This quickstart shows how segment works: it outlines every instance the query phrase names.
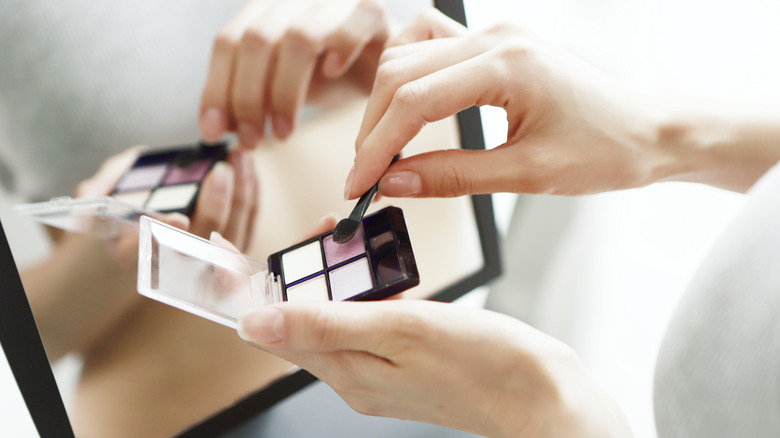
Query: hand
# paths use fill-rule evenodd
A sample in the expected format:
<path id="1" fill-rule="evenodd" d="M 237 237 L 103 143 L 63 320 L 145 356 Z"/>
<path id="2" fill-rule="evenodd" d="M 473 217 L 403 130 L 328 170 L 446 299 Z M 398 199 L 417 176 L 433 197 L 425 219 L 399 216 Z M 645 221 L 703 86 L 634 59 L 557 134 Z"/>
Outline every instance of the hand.
<path id="1" fill-rule="evenodd" d="M 241 250 L 245 250 L 251 241 L 257 213 L 259 199 L 259 185 L 252 157 L 247 153 L 240 151 L 232 151 L 228 156 L 227 162 L 218 162 L 205 178 L 202 184 L 194 213 L 191 220 L 180 214 L 163 215 L 160 220 L 203 237 L 207 237 L 215 230 Z M 141 148 L 136 146 L 110 158 L 104 163 L 95 175 L 79 184 L 75 196 L 84 198 L 106 196 L 111 193 L 121 177 L 130 167 L 137 157 Z M 112 254 L 117 262 L 121 265 L 134 270 L 137 264 L 138 235 L 129 235 L 120 237 L 110 242 Z"/>
<path id="2" fill-rule="evenodd" d="M 576 355 L 565 345 L 510 317 L 480 309 L 472 309 L 449 304 L 411 300 L 378 302 L 344 302 L 320 304 L 286 303 L 263 308 L 246 315 L 240 323 L 239 333 L 246 340 L 304 368 L 331 386 L 353 409 L 365 414 L 422 421 L 495 437 L 626 437 L 632 435 L 618 407 L 587 375 Z"/>
<path id="3" fill-rule="evenodd" d="M 568 194 L 579 194 L 646 185 L 680 170 L 672 152 L 656 145 L 656 108 L 642 96 L 621 86 L 574 57 L 545 43 L 530 32 L 518 27 L 504 25 L 473 33 L 458 32 L 455 24 L 438 12 L 429 12 L 415 24 L 412 32 L 401 33 L 405 39 L 392 39 L 383 55 L 356 143 L 357 155 L 345 188 L 345 198 L 356 198 L 379 180 L 379 192 L 386 196 L 422 197 L 501 192 Z M 474 105 L 493 105 L 506 110 L 509 123 L 506 143 L 490 151 L 445 150 L 422 154 L 401 160 L 388 168 L 390 161 L 427 123 L 443 119 Z M 435 38 L 414 42 L 415 38 Z"/>
<path id="4" fill-rule="evenodd" d="M 368 93 L 377 67 L 379 57 L 389 34 L 389 18 L 380 0 L 299 0 L 295 1 L 255 0 L 250 2 L 229 22 L 221 29 L 214 43 L 209 74 L 202 96 L 200 112 L 200 129 L 205 140 L 216 141 L 226 130 L 236 130 L 241 144 L 247 148 L 254 148 L 264 137 L 266 119 L 271 120 L 275 137 L 284 139 L 292 133 L 304 103 L 322 94 L 324 88 L 345 81 Z"/>

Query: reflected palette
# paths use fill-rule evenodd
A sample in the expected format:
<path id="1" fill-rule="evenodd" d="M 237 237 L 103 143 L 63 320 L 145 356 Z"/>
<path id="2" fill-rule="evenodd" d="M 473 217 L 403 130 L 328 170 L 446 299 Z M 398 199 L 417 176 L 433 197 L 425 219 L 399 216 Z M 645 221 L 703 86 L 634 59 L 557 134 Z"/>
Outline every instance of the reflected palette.
<path id="1" fill-rule="evenodd" d="M 226 159 L 227 145 L 222 143 L 212 145 L 186 146 L 147 152 L 137 158 L 133 165 L 120 180 L 111 195 L 115 199 L 138 208 L 165 213 L 181 213 L 192 217 L 202 181 L 217 161 Z"/>

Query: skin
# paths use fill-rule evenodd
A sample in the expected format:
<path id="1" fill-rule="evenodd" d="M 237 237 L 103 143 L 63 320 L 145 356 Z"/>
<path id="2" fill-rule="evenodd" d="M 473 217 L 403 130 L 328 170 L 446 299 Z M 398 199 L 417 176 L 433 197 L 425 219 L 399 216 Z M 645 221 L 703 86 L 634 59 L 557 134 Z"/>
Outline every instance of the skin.
<path id="1" fill-rule="evenodd" d="M 52 254 L 40 264 L 21 274 L 50 359 L 54 361 L 70 352 L 77 352 L 84 361 L 75 395 L 69 406 L 70 417 L 77 436 L 170 436 L 286 371 L 290 363 L 247 347 L 228 329 L 142 297 L 136 291 L 138 237 L 129 235 L 108 243 L 80 235 L 64 233 L 56 240 Z M 243 151 L 232 152 L 227 162 L 216 166 L 204 180 L 197 207 L 191 221 L 180 215 L 169 215 L 163 218 L 166 222 L 206 237 L 213 231 L 219 232 L 243 250 L 250 241 L 257 212 L 258 184 L 251 157 Z M 90 197 L 107 195 L 139 151 L 134 149 L 107 160 L 97 174 L 79 185 L 77 196 Z M 197 342 L 181 342 L 193 335 Z"/>
<path id="2" fill-rule="evenodd" d="M 325 104 L 334 97 L 341 102 L 350 89 L 367 94 L 370 89 L 381 52 L 390 33 L 391 21 L 379 0 L 302 0 L 294 2 L 280 2 L 272 0 L 256 0 L 250 2 L 219 31 L 214 43 L 209 72 L 202 96 L 199 121 L 202 135 L 207 140 L 216 140 L 227 131 L 235 131 L 242 146 L 253 150 L 264 138 L 266 122 L 270 122 L 276 138 L 285 139 L 295 130 L 302 108 L 306 102 Z"/>
<path id="3" fill-rule="evenodd" d="M 22 274 L 51 361 L 70 353 L 77 352 L 84 362 L 69 413 L 77 435 L 106 437 L 169 436 L 189 426 L 289 371 L 290 363 L 246 345 L 234 331 L 142 297 L 136 293 L 137 238 L 133 236 L 106 243 L 70 233 L 60 233 L 49 258 Z M 215 140 L 228 131 L 236 131 L 244 151 L 232 153 L 227 164 L 217 166 L 205 179 L 192 221 L 175 214 L 162 220 L 206 238 L 215 232 L 243 252 L 254 242 L 254 227 L 258 222 L 259 187 L 254 157 L 247 153 L 263 139 L 266 121 L 271 122 L 276 136 L 284 139 L 296 129 L 303 104 L 340 105 L 350 96 L 369 94 L 382 49 L 390 33 L 391 22 L 380 2 L 365 0 L 316 1 L 312 0 L 284 1 L 258 0 L 249 2 L 215 37 L 208 78 L 203 91 L 199 122 L 205 140 Z M 133 150 L 108 160 L 98 172 L 79 186 L 76 196 L 89 197 L 107 195 L 138 153 Z M 329 218 L 312 231 L 321 232 L 333 226 Z"/>
<path id="4" fill-rule="evenodd" d="M 355 163 L 346 181 L 345 198 L 355 198 L 377 181 L 384 196 L 443 197 L 499 192 L 574 195 L 643 186 L 658 181 L 692 181 L 744 192 L 780 158 L 780 119 L 776 108 L 741 108 L 677 97 L 645 95 L 626 88 L 581 61 L 516 26 L 502 25 L 470 34 L 437 12 L 428 12 L 397 40 L 391 40 L 382 56 L 356 145 Z M 481 309 L 462 308 L 455 305 L 407 300 L 375 303 L 277 304 L 246 314 L 238 332 L 249 343 L 300 365 L 327 383 L 359 413 L 424 421 L 495 437 L 626 437 L 632 434 L 623 414 L 582 368 L 579 359 L 568 347 L 519 321 Z M 445 118 L 473 105 L 492 105 L 506 109 L 509 125 L 506 143 L 490 151 L 438 150 L 402 159 L 388 168 L 392 156 L 399 152 L 427 123 Z"/>

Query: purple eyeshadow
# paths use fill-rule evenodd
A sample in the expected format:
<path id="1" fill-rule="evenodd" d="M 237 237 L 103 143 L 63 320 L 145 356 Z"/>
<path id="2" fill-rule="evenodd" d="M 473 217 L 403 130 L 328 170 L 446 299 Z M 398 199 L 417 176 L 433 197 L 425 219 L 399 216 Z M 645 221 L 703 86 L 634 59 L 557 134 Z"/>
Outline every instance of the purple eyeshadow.
<path id="1" fill-rule="evenodd" d="M 138 167 L 130 169 L 125 175 L 116 187 L 115 192 L 121 192 L 141 189 L 152 188 L 157 186 L 164 176 L 168 168 L 166 163 L 161 165 L 155 165 Z"/>
<path id="2" fill-rule="evenodd" d="M 174 165 L 163 182 L 163 185 L 167 185 L 187 183 L 197 182 L 203 179 L 210 168 L 213 161 L 212 159 L 201 159 L 185 167 L 181 167 Z"/>
<path id="3" fill-rule="evenodd" d="M 334 301 L 341 301 L 346 300 L 373 288 L 372 278 L 367 259 L 364 257 L 329 272 L 332 296 Z"/>
<path id="4" fill-rule="evenodd" d="M 347 242 L 340 244 L 334 242 L 332 234 L 323 238 L 323 242 L 327 265 L 332 266 L 362 254 L 366 252 L 362 229 L 359 229 L 355 236 Z"/>

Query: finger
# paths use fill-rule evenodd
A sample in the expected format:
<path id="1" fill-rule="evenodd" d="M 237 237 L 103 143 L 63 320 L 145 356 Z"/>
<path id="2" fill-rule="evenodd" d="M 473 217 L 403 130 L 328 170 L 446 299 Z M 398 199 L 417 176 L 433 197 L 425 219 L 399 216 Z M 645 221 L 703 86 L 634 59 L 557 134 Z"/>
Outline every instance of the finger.
<path id="1" fill-rule="evenodd" d="M 482 54 L 402 85 L 394 94 L 388 107 L 376 125 L 366 137 L 357 152 L 349 186 L 345 190 L 348 199 L 354 198 L 376 183 L 385 172 L 394 155 L 401 151 L 419 132 L 425 124 L 443 119 L 472 106 L 491 105 L 502 106 L 506 103 L 499 99 L 504 87 L 499 69 L 490 68 L 490 58 Z"/>
<path id="2" fill-rule="evenodd" d="M 324 50 L 326 30 L 313 20 L 298 21 L 286 31 L 279 44 L 278 57 L 270 88 L 272 119 L 274 134 L 278 139 L 286 139 L 292 132 L 299 113 L 305 102 L 315 67 L 320 54 Z"/>
<path id="3" fill-rule="evenodd" d="M 523 177 L 521 169 L 517 169 L 513 164 L 517 162 L 517 157 L 512 157 L 512 151 L 506 148 L 498 148 L 486 151 L 462 150 L 437 151 L 416 155 L 393 164 L 379 182 L 379 192 L 388 197 L 451 197 L 464 195 L 514 191 L 518 189 L 516 182 L 529 179 L 527 175 Z"/>
<path id="4" fill-rule="evenodd" d="M 210 142 L 218 141 L 221 136 L 230 128 L 231 104 L 231 91 L 236 63 L 236 56 L 239 43 L 246 28 L 262 10 L 260 2 L 249 2 L 219 31 L 214 41 L 207 79 L 201 98 L 199 117 L 199 125 L 203 138 Z"/>
<path id="5" fill-rule="evenodd" d="M 369 43 L 373 41 L 379 41 L 383 44 L 389 35 L 389 23 L 385 8 L 376 0 L 362 0 L 345 20 L 333 33 L 328 39 L 327 44 L 328 48 L 323 59 L 322 70 L 324 76 L 332 79 L 340 77 L 349 70 Z"/>
<path id="6" fill-rule="evenodd" d="M 439 70 L 477 56 L 486 50 L 484 41 L 476 38 L 453 38 L 425 41 L 386 50 L 382 56 L 382 62 L 378 70 L 356 141 L 356 148 L 361 147 L 362 143 L 384 114 L 398 89 L 403 85 Z"/>
<path id="7" fill-rule="evenodd" d="M 227 224 L 230 211 L 234 188 L 234 171 L 228 163 L 220 160 L 205 178 L 201 187 L 192 221 L 190 232 L 207 239 L 212 231 L 222 231 Z"/>
<path id="8" fill-rule="evenodd" d="M 284 303 L 279 305 L 267 306 L 250 312 L 243 316 L 239 323 L 239 334 L 242 338 L 263 348 L 304 352 L 328 352 L 348 350 L 368 352 L 382 358 L 388 355 L 384 350 L 392 350 L 395 341 L 403 339 L 407 330 L 417 331 L 424 321 L 423 314 L 411 301 L 381 302 Z"/>
<path id="9" fill-rule="evenodd" d="M 75 197 L 79 198 L 86 197 L 97 197 L 109 195 L 124 174 L 131 166 L 138 156 L 142 148 L 141 146 L 131 148 L 117 155 L 112 156 L 104 162 L 94 176 L 81 182 L 78 186 L 75 192 Z"/>
<path id="10" fill-rule="evenodd" d="M 431 7 L 419 14 L 412 23 L 399 33 L 386 42 L 386 47 L 394 47 L 420 41 L 441 38 L 461 36 L 468 32 L 466 27 L 448 17 L 436 8 Z"/>
<path id="11" fill-rule="evenodd" d="M 234 187 L 228 222 L 224 230 L 224 236 L 243 249 L 246 245 L 246 234 L 249 219 L 251 215 L 251 210 L 256 207 L 257 199 L 253 198 L 252 187 L 248 183 L 250 176 L 251 157 L 245 152 L 238 150 L 230 153 L 228 160 L 232 167 L 234 172 Z"/>
<path id="12" fill-rule="evenodd" d="M 244 147 L 253 148 L 262 140 L 264 134 L 268 93 L 267 89 L 275 63 L 275 47 L 283 32 L 286 20 L 280 3 L 274 2 L 265 7 L 262 11 L 246 29 L 241 37 L 237 50 L 235 71 L 231 93 L 232 113 L 236 121 L 239 141 Z"/>

